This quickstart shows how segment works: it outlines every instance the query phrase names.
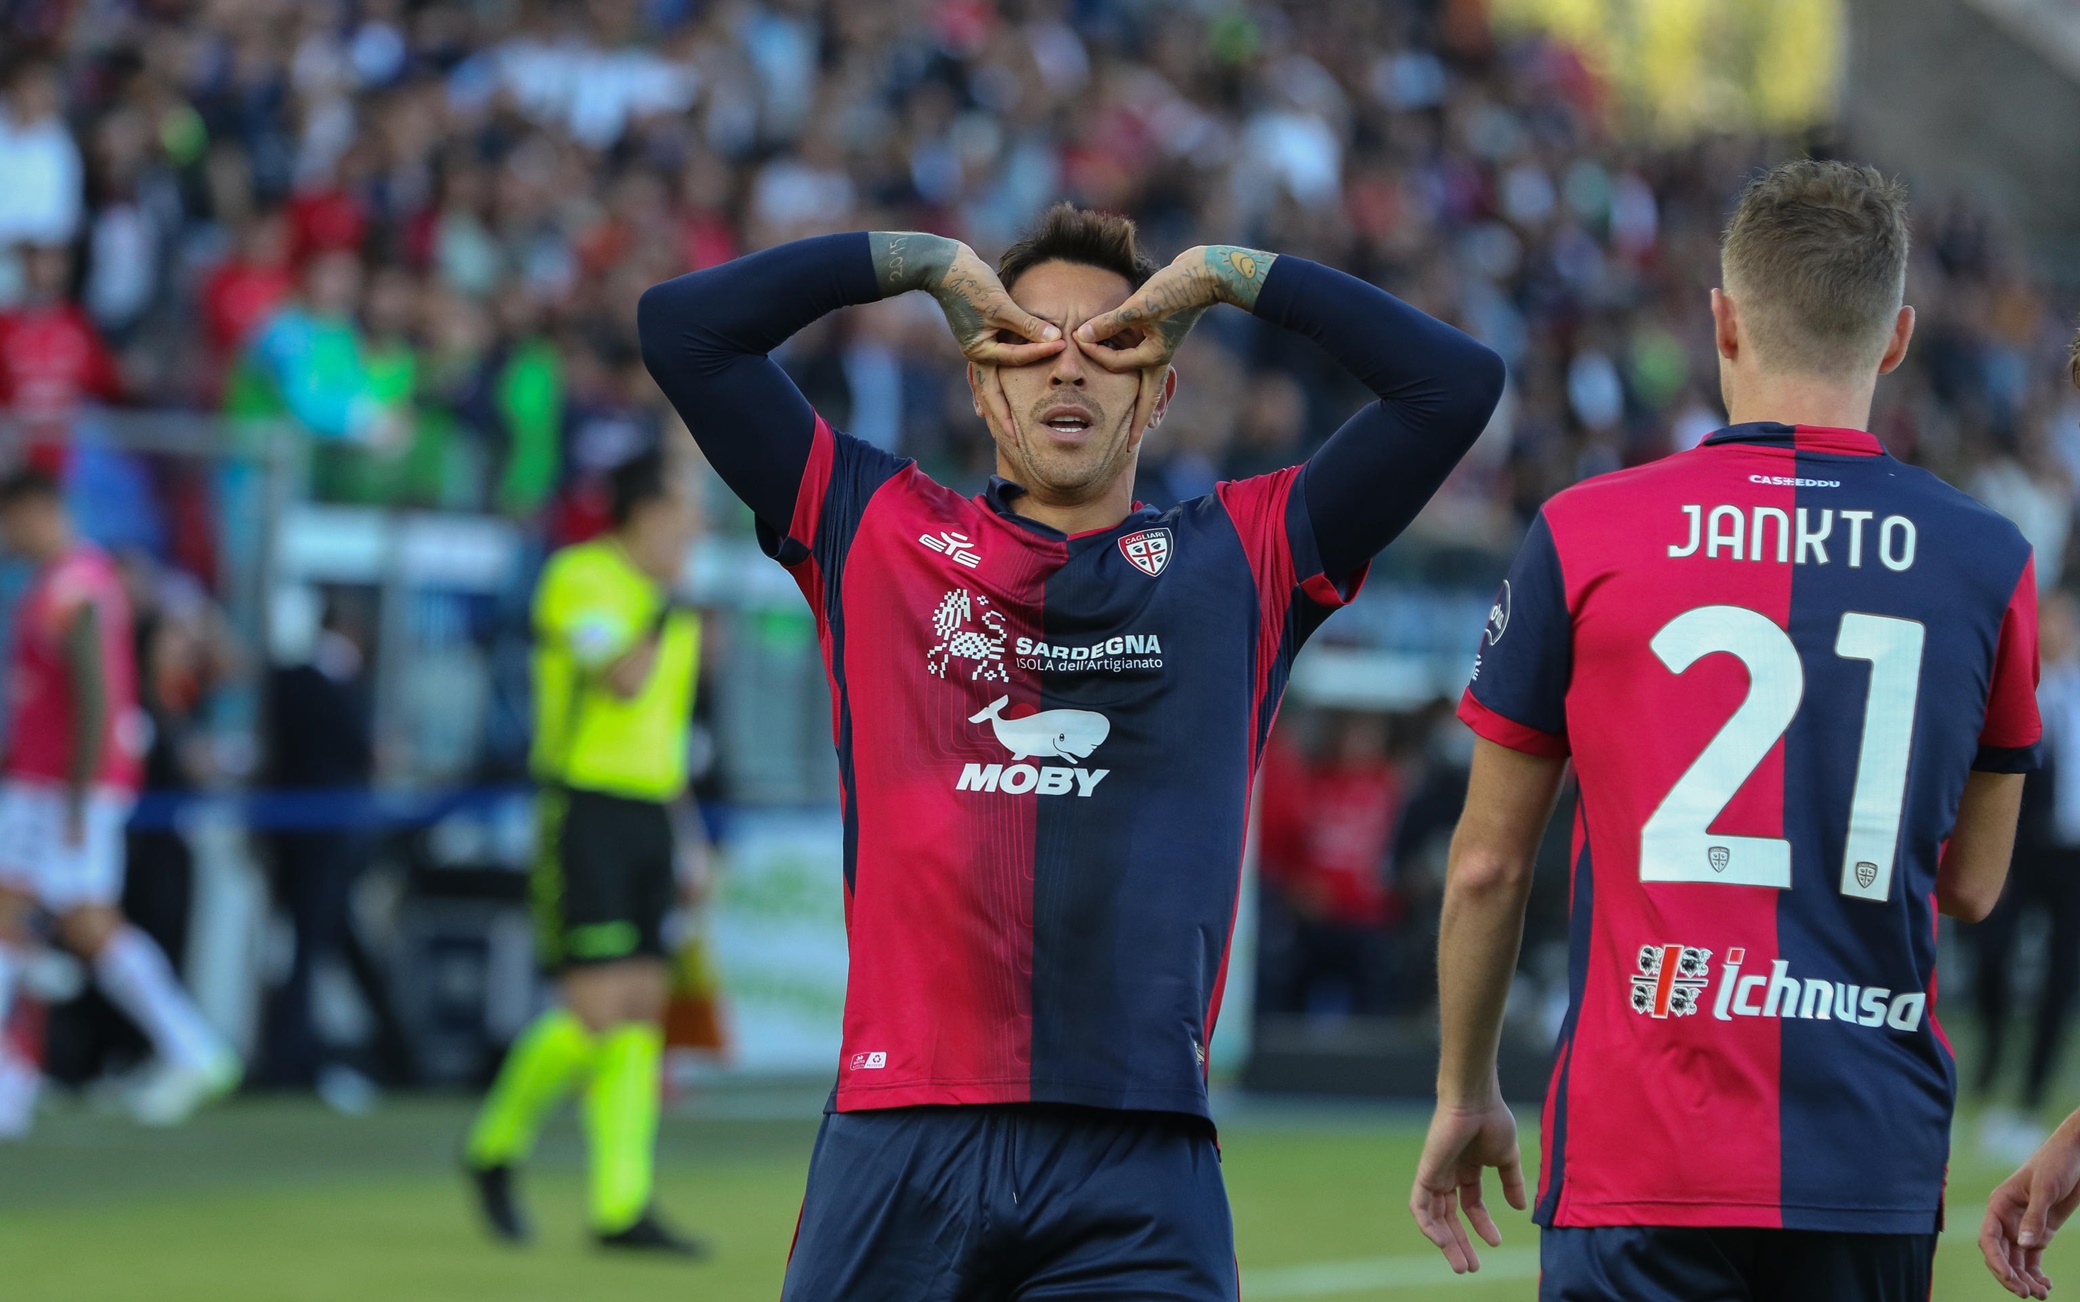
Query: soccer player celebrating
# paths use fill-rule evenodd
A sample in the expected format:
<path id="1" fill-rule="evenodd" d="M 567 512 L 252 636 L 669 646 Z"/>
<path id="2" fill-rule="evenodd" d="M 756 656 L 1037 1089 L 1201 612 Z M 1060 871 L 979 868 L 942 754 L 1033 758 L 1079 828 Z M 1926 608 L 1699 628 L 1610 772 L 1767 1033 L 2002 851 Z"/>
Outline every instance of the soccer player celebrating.
<path id="1" fill-rule="evenodd" d="M 1928 474 L 1894 461 L 1865 429 L 1875 383 L 1904 357 L 1915 317 L 1902 301 L 1909 242 L 1904 193 L 1869 168 L 1801 160 L 1752 181 L 1727 228 L 1712 309 L 1729 425 L 1686 454 L 1581 483 L 1546 503 L 1495 600 L 1460 715 L 1478 734 L 1466 808 L 1451 851 L 1439 951 L 1443 1045 L 1438 1104 L 1411 1197 L 1415 1219 L 1459 1271 L 1479 1266 L 1460 1213 L 1491 1246 L 1500 1240 L 1481 1191 L 1483 1167 L 1497 1166 L 1509 1202 L 1525 1205 L 1513 1120 L 1496 1089 L 1496 1048 L 1538 841 L 1570 754 L 1580 783 L 1572 873 L 1570 997 L 1543 1123 L 1541 1297 L 1548 1299 L 1925 1299 L 1929 1296 L 1955 1087 L 1955 1063 L 1933 1016 L 1937 910 L 1974 921 L 1992 909 L 2007 871 L 2023 780 L 2037 743 L 2035 581 L 2030 550 L 2014 526 Z"/>
<path id="2" fill-rule="evenodd" d="M 1365 283 L 1300 259 L 1230 246 L 1192 248 L 1158 272 L 1125 218 L 1059 206 L 990 269 L 960 242 L 919 233 L 855 233 L 790 243 L 652 288 L 638 312 L 647 363 L 721 476 L 753 509 L 763 546 L 795 575 L 817 618 L 833 689 L 851 961 L 839 1079 L 815 1152 L 784 1297 L 803 1302 L 1026 1296 L 1233 1299 L 1233 1237 L 1206 1105 L 1206 1049 L 1222 996 L 1252 774 L 1297 646 L 1357 588 L 1369 559 L 1404 527 L 1486 425 L 1503 378 L 1493 353 Z M 1139 449 L 1179 383 L 1169 362 L 1194 320 L 1224 302 L 1317 340 L 1378 395 L 1304 466 L 1230 484 L 1164 513 L 1135 505 L 1132 486 Z M 974 499 L 949 491 L 898 458 L 831 429 L 765 354 L 824 313 L 913 290 L 935 296 L 967 358 L 975 408 L 997 445 L 997 474 Z"/>
<path id="3" fill-rule="evenodd" d="M 532 885 L 542 961 L 560 974 L 561 1001 L 527 1027 L 513 1045 L 467 1140 L 465 1159 L 486 1222 L 496 1237 L 518 1243 L 531 1237 L 514 1188 L 513 1169 L 529 1155 L 544 1118 L 573 1088 L 584 1087 L 592 1230 L 601 1247 L 699 1256 L 704 1245 L 667 1228 L 652 1208 L 663 1016 L 670 981 L 663 925 L 674 901 L 677 858 L 672 807 L 685 796 L 688 728 L 698 661 L 700 620 L 671 598 L 698 523 L 691 498 L 654 453 L 620 466 L 611 477 L 612 532 L 550 557 L 536 593 L 534 683 L 537 723 L 531 762 L 537 782 L 540 837 Z"/>
<path id="4" fill-rule="evenodd" d="M 22 962 L 31 914 L 39 905 L 56 916 L 59 939 L 88 962 L 101 990 L 146 1033 L 158 1060 L 129 1097 L 134 1114 L 147 1124 L 172 1125 L 236 1086 L 244 1071 L 237 1055 L 194 1006 L 157 943 L 119 914 L 125 865 L 123 831 L 141 779 L 142 737 L 130 612 L 120 577 L 104 552 L 76 537 L 57 482 L 42 471 L 25 468 L 0 483 L 0 532 L 8 551 L 33 563 L 35 574 L 15 610 L 9 659 L 7 751 L 0 769 L 0 1024 L 6 1021 L 16 971 Z M 0 1131 L 27 1128 L 37 1077 L 0 1039 Z"/>

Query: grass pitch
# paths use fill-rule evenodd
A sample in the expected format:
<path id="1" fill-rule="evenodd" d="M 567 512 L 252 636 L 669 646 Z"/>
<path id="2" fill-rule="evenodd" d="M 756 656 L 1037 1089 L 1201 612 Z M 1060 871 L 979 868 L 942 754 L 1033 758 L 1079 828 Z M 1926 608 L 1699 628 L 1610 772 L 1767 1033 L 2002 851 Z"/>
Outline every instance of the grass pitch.
<path id="1" fill-rule="evenodd" d="M 575 1299 L 772 1301 L 777 1295 L 815 1128 L 816 1097 L 799 1092 L 755 1100 L 723 1100 L 665 1120 L 660 1198 L 674 1219 L 714 1240 L 716 1258 L 698 1265 L 601 1258 L 582 1239 L 582 1147 L 568 1122 L 548 1134 L 525 1185 L 541 1241 L 529 1251 L 504 1250 L 486 1241 L 473 1220 L 451 1158 L 471 1104 L 455 1097 L 397 1101 L 367 1119 L 341 1119 L 303 1100 L 239 1100 L 176 1132 L 150 1132 L 78 1110 L 47 1115 L 31 1140 L 0 1148 L 0 1298 L 33 1302 L 571 1302 Z M 1364 1106 L 1239 1103 L 1228 1109 L 1222 1128 L 1247 1298 L 1390 1302 L 1429 1297 L 1491 1302 L 1535 1297 L 1536 1232 L 1520 1214 L 1503 1215 L 1506 1244 L 1477 1276 L 1455 1281 L 1412 1226 L 1404 1205 L 1425 1118 L 1415 1112 Z M 1938 1302 L 2006 1297 L 1985 1273 L 1972 1242 L 1986 1192 L 2006 1172 L 1977 1158 L 1961 1126 L 1951 1184 L 1951 1230 L 1938 1257 Z M 2080 1288 L 2080 1226 L 2054 1246 L 2048 1269 Z"/>

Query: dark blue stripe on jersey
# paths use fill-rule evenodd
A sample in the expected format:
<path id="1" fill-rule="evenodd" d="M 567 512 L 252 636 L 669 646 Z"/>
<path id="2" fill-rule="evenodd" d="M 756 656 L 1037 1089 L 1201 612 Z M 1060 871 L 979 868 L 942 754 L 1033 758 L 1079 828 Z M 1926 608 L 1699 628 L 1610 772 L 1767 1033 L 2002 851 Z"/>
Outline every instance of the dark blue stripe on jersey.
<path id="1" fill-rule="evenodd" d="M 1888 457 L 1799 453 L 1798 476 L 1840 481 L 1840 488 L 1800 488 L 1795 500 L 1817 520 L 1822 510 L 1836 511 L 1829 563 L 1794 567 L 1789 626 L 1807 674 L 1802 703 L 1785 740 L 1784 835 L 1797 848 L 1791 890 L 1778 893 L 1778 948 L 1790 977 L 1856 986 L 1859 1016 L 1863 992 L 1882 987 L 1889 997 L 1927 990 L 1936 959 L 1933 907 L 1936 845 L 1948 835 L 1978 745 L 2002 613 L 2027 555 L 2010 525 L 1988 511 L 1959 508 L 1953 489 Z M 1924 1008 L 1914 1032 L 1818 1017 L 1781 1020 L 1781 1166 L 1783 1225 L 1788 1228 L 1924 1234 L 1935 1228 L 1956 1074 Z M 1915 621 L 1925 630 L 1922 669 L 1891 893 L 1884 902 L 1846 895 L 1839 888 L 1873 666 L 1835 653 L 1845 611 Z M 1895 573 L 1879 561 L 1879 526 L 1891 514 L 1906 515 L 1919 527 L 1912 568 Z M 1876 509 L 1865 528 L 1861 568 L 1849 568 L 1844 509 Z M 1988 578 L 2004 568 L 2008 588 L 1992 591 Z M 1987 558 L 2011 551 L 2013 567 L 1990 566 Z M 1843 1189 L 1864 1191 L 1858 1204 L 1844 1203 Z"/>
<path id="2" fill-rule="evenodd" d="M 1975 771 L 2024 774 L 2035 771 L 2041 766 L 2040 747 L 2036 745 L 2016 748 L 1987 746 L 1981 745 L 1978 750 L 1972 766 Z"/>
<path id="3" fill-rule="evenodd" d="M 1568 610 L 1563 573 L 1548 521 L 1542 512 L 1536 516 L 1502 586 L 1498 589 L 1480 645 L 1471 686 L 1474 697 L 1483 705 L 1519 725 L 1564 738 L 1567 732 L 1565 701 L 1572 672 L 1572 622 L 1563 615 Z M 1479 672 L 1489 647 L 1510 639 L 1535 641 L 1534 650 L 1518 648 L 1513 671 L 1503 677 Z M 1515 621 L 1511 615 L 1520 607 L 1539 616 Z"/>
<path id="4" fill-rule="evenodd" d="M 1162 670 L 1041 673 L 1042 709 L 1090 709 L 1107 715 L 1112 731 L 1080 767 L 1111 770 L 1091 796 L 1038 796 L 1035 857 L 1032 998 L 1032 1099 L 1204 1112 L 1204 1100 L 1177 1088 L 1207 1040 L 1204 1018 L 1234 914 L 1247 787 L 1246 737 L 1208 731 L 1249 717 L 1243 704 L 1216 703 L 1250 689 L 1254 626 L 1245 634 L 1231 623 L 1256 607 L 1248 561 L 1231 521 L 1216 499 L 1208 496 L 1165 514 L 1137 513 L 1116 530 L 1066 541 L 1070 558 L 1044 584 L 1045 626 L 1050 641 L 1075 644 L 1106 635 L 1160 631 L 1165 638 Z M 1161 576 L 1152 578 L 1134 569 L 1117 546 L 1122 534 L 1157 525 L 1172 529 L 1175 551 Z"/>
<path id="5" fill-rule="evenodd" d="M 1552 1133 L 1545 1145 L 1552 1164 L 1546 1182 L 1546 1194 L 1534 1209 L 1533 1221 L 1542 1226 L 1552 1225 L 1565 1180 L 1568 1094 L 1576 1027 L 1587 984 L 1589 956 L 1593 946 L 1593 914 L 1594 892 L 1593 862 L 1586 826 L 1586 808 L 1577 798 L 1575 835 L 1581 847 L 1573 868 L 1569 926 L 1569 1005 L 1557 1043 L 1558 1077 L 1552 1096 Z"/>
<path id="6" fill-rule="evenodd" d="M 1474 339 L 1352 276 L 1290 255 L 1280 255 L 1272 265 L 1254 309 L 1258 318 L 1302 334 L 1324 349 L 1378 397 L 1341 426 L 1313 457 L 1294 489 L 1314 513 L 1325 571 L 1338 581 L 1349 579 L 1414 519 L 1487 425 L 1504 387 L 1505 369 L 1500 357 Z"/>

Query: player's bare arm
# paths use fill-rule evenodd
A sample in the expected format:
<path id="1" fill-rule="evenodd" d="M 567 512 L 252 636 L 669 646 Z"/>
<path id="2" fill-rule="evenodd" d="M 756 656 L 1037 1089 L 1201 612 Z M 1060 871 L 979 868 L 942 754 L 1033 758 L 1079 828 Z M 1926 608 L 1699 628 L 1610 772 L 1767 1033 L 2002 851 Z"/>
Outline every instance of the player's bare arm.
<path id="1" fill-rule="evenodd" d="M 1940 911 L 1965 922 L 1979 922 L 1992 912 L 2004 887 L 2013 851 L 2025 780 L 2024 774 L 1977 771 L 1970 773 L 1960 803 L 1955 827 L 1939 866 L 1936 881 L 1936 894 Z"/>
<path id="2" fill-rule="evenodd" d="M 1508 1204 L 1522 1211 L 1527 1205 L 1514 1118 L 1502 1097 L 1496 1069 L 1503 1012 L 1519 949 L 1536 848 L 1553 808 L 1566 760 L 1525 754 L 1480 738 L 1476 741 L 1465 810 L 1451 845 L 1438 947 L 1441 1036 L 1438 1102 L 1411 1193 L 1410 1208 L 1420 1228 L 1460 1274 L 1479 1269 L 1478 1253 L 1465 1229 L 1468 1222 L 1490 1247 L 1500 1246 L 1501 1235 L 1483 1201 L 1483 1170 L 1497 1167 Z"/>
<path id="3" fill-rule="evenodd" d="M 1991 1194 L 1978 1241 L 1987 1266 L 2001 1284 L 2018 1297 L 2040 1299 L 2049 1298 L 2053 1282 L 2042 1268 L 2042 1256 L 2054 1236 L 2080 1204 L 2080 1111 L 2067 1118 L 2024 1164 Z"/>

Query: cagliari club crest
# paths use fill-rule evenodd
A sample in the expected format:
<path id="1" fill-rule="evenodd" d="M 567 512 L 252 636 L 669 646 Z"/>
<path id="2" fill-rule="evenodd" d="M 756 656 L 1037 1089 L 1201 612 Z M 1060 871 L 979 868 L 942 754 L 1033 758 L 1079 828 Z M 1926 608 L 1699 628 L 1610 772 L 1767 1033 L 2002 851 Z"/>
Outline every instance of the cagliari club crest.
<path id="1" fill-rule="evenodd" d="M 1173 550 L 1172 533 L 1167 527 L 1140 531 L 1121 537 L 1118 545 L 1125 558 L 1138 569 L 1152 577 L 1159 576 L 1167 566 Z"/>

